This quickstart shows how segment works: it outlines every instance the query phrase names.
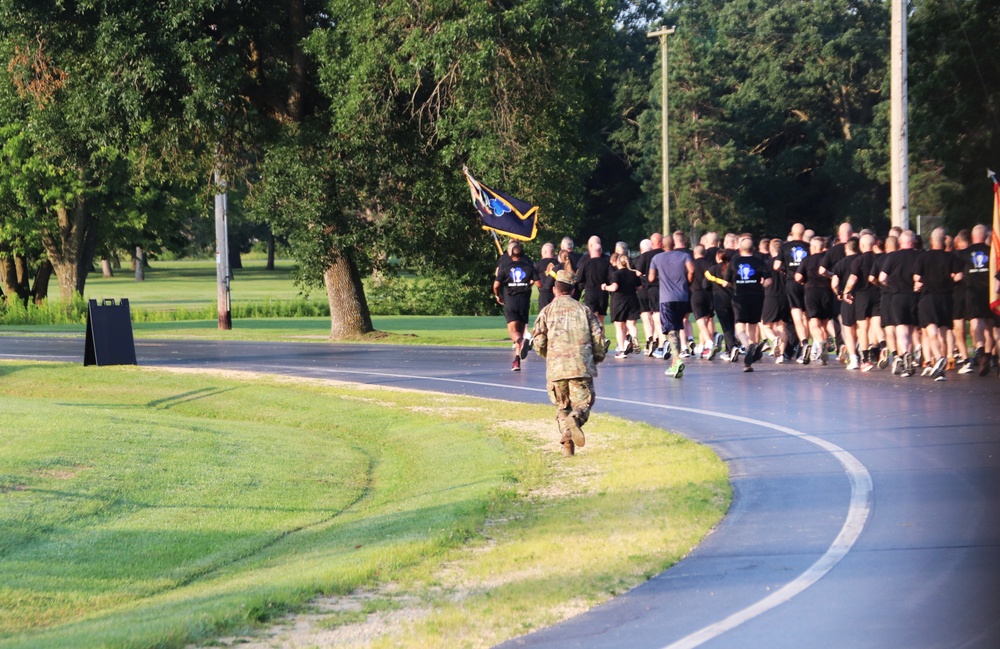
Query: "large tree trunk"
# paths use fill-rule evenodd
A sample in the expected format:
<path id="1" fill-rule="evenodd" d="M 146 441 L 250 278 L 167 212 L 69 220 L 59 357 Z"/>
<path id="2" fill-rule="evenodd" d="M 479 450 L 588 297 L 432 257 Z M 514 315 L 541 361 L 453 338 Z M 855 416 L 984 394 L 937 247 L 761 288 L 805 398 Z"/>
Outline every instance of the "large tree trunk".
<path id="1" fill-rule="evenodd" d="M 267 240 L 267 257 L 266 270 L 271 271 L 275 270 L 275 237 L 269 228 Z"/>
<path id="2" fill-rule="evenodd" d="M 336 252 L 335 260 L 325 271 L 324 278 L 331 314 L 331 340 L 338 340 L 354 338 L 373 331 L 373 327 L 359 271 L 353 259 L 346 253 Z"/>
<path id="3" fill-rule="evenodd" d="M 112 267 L 111 260 L 107 258 L 101 259 L 102 276 L 105 278 L 112 278 L 114 275 Z"/>
<path id="4" fill-rule="evenodd" d="M 4 293 L 9 296 L 16 296 L 22 303 L 26 305 L 28 300 L 28 286 L 23 280 L 23 273 L 20 272 L 23 265 L 23 260 L 15 255 L 10 255 L 3 257 L 0 261 L 0 275 L 2 275 L 3 287 Z"/>
<path id="5" fill-rule="evenodd" d="M 47 299 L 48 293 L 48 288 L 53 269 L 52 265 L 47 259 L 40 263 L 32 289 L 32 294 L 35 304 L 40 305 Z"/>
<path id="6" fill-rule="evenodd" d="M 93 263 L 96 252 L 97 236 L 96 223 L 89 213 L 83 197 L 78 197 L 72 207 L 62 205 L 55 208 L 58 226 L 57 232 L 43 231 L 42 242 L 58 280 L 61 299 L 64 305 L 70 304 L 75 294 L 82 295 L 88 273 Z"/>

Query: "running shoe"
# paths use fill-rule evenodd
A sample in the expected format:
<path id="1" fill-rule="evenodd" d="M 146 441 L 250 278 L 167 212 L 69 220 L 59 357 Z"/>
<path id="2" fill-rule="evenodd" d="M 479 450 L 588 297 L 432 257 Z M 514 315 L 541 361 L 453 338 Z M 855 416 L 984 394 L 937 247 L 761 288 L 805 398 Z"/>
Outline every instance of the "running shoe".
<path id="1" fill-rule="evenodd" d="M 924 360 L 923 355 L 922 346 L 917 344 L 914 352 L 913 357 L 914 363 L 918 365 L 922 365 Z"/>
<path id="2" fill-rule="evenodd" d="M 936 380 L 943 380 L 945 371 L 947 366 L 947 358 L 941 357 L 932 365 L 930 376 Z"/>
<path id="3" fill-rule="evenodd" d="M 645 350 L 645 354 L 648 358 L 653 355 L 656 349 L 655 344 L 655 338 L 650 336 L 647 340 Z"/>
<path id="4" fill-rule="evenodd" d="M 520 357 L 515 357 L 512 364 L 511 371 L 517 372 L 521 371 Z"/>
<path id="5" fill-rule="evenodd" d="M 903 359 L 903 368 L 900 375 L 901 377 L 908 378 L 914 375 L 916 370 L 915 360 L 912 353 L 905 353 Z"/>
<path id="6" fill-rule="evenodd" d="M 754 356 L 754 362 L 759 362 L 762 358 L 764 354 L 764 350 L 762 345 L 758 344 L 755 351 Z"/>
<path id="7" fill-rule="evenodd" d="M 653 358 L 659 359 L 663 359 L 664 357 L 664 353 L 663 349 L 655 349 L 651 354 Z"/>
<path id="8" fill-rule="evenodd" d="M 860 372 L 870 372 L 875 367 L 871 362 L 866 360 L 860 364 Z"/>
<path id="9" fill-rule="evenodd" d="M 723 346 L 724 338 L 723 334 L 717 332 L 714 337 L 713 342 L 714 347 L 721 352 Z"/>
<path id="10" fill-rule="evenodd" d="M 904 367 L 904 362 L 903 357 L 897 355 L 892 359 L 892 365 L 891 374 L 896 375 L 902 374 Z"/>
<path id="11" fill-rule="evenodd" d="M 753 366 L 747 365 L 743 368 L 743 372 L 746 373 L 754 372 Z"/>
<path id="12" fill-rule="evenodd" d="M 752 343 L 747 346 L 746 353 L 744 359 L 744 363 L 746 367 L 751 366 L 756 359 L 756 357 L 759 345 L 756 343 Z"/>
<path id="13" fill-rule="evenodd" d="M 925 365 L 927 366 L 923 366 L 920 376 L 925 377 L 931 376 L 934 370 L 934 366 L 930 365 Z"/>
<path id="14" fill-rule="evenodd" d="M 829 353 L 825 350 L 820 353 L 819 360 L 821 366 L 826 366 L 828 362 Z"/>
<path id="15" fill-rule="evenodd" d="M 610 339 L 605 339 L 604 344 L 605 353 L 606 355 L 610 347 L 611 342 Z"/>
<path id="16" fill-rule="evenodd" d="M 826 345 L 826 349 L 827 353 L 836 353 L 837 349 L 836 339 L 832 336 L 828 338 Z"/>
<path id="17" fill-rule="evenodd" d="M 693 338 L 688 338 L 687 343 L 686 350 L 690 356 L 695 356 L 695 342 Z"/>
<path id="18" fill-rule="evenodd" d="M 677 362 L 665 371 L 665 375 L 678 379 L 682 377 L 683 371 L 685 369 L 685 365 L 681 362 Z"/>
<path id="19" fill-rule="evenodd" d="M 778 355 L 776 358 L 775 363 L 778 364 L 784 364 L 789 361 L 788 360 L 784 355 Z"/>
<path id="20" fill-rule="evenodd" d="M 878 359 L 877 364 L 878 369 L 883 370 L 889 366 L 890 362 L 891 352 L 886 348 L 881 348 Z"/>
<path id="21" fill-rule="evenodd" d="M 733 347 L 730 352 L 729 361 L 732 362 L 737 362 L 739 358 L 740 354 L 740 347 Z"/>
<path id="22" fill-rule="evenodd" d="M 718 354 L 720 350 L 719 347 L 713 345 L 707 352 L 706 359 L 710 361 L 714 359 Z"/>
<path id="23" fill-rule="evenodd" d="M 980 365 L 979 376 L 983 377 L 987 376 L 991 367 L 993 358 L 990 356 L 984 356 L 981 361 Z"/>
<path id="24" fill-rule="evenodd" d="M 617 351 L 614 357 L 616 359 L 623 359 L 627 358 L 627 354 L 625 352 L 618 350 L 620 351 Z"/>
<path id="25" fill-rule="evenodd" d="M 521 337 L 518 342 L 519 356 L 521 360 L 525 359 L 532 347 L 532 338 L 525 338 Z"/>
<path id="26" fill-rule="evenodd" d="M 631 334 L 626 333 L 626 340 L 625 349 L 626 353 L 632 353 L 636 345 L 634 340 Z"/>
<path id="27" fill-rule="evenodd" d="M 969 374 L 975 371 L 974 364 L 972 359 L 965 359 L 959 363 L 960 366 L 958 370 L 958 374 Z"/>
<path id="28" fill-rule="evenodd" d="M 774 348 L 771 343 L 770 339 L 765 338 L 759 345 L 763 353 L 765 353 L 773 350 Z"/>
<path id="29" fill-rule="evenodd" d="M 852 356 L 849 361 L 846 367 L 847 370 L 860 370 L 861 366 L 856 356 Z"/>

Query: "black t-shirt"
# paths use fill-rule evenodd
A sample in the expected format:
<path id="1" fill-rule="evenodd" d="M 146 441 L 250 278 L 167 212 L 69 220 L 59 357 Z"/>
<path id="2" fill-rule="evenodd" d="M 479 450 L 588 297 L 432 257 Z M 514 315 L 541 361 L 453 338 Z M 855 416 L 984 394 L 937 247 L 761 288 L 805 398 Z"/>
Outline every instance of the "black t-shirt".
<path id="1" fill-rule="evenodd" d="M 577 284 L 589 293 L 594 294 L 601 291 L 601 285 L 609 282 L 611 269 L 609 257 L 603 255 L 598 257 L 586 257 L 580 260 L 580 264 L 577 270 Z"/>
<path id="2" fill-rule="evenodd" d="M 545 293 L 552 293 L 555 278 L 547 274 L 548 267 L 551 263 L 555 267 L 554 270 L 558 270 L 559 264 L 558 260 L 554 258 L 545 258 L 535 262 L 536 276 L 541 283 L 540 292 Z"/>
<path id="3" fill-rule="evenodd" d="M 853 275 L 856 277 L 853 289 L 855 293 L 872 289 L 873 287 L 869 279 L 873 272 L 873 269 L 876 263 L 876 256 L 874 252 L 869 251 L 852 257 L 849 271 L 849 275 Z"/>
<path id="4" fill-rule="evenodd" d="M 538 278 L 535 266 L 531 260 L 526 257 L 516 261 L 509 258 L 501 259 L 496 272 L 496 280 L 503 286 L 504 296 L 530 295 L 533 281 Z"/>
<path id="5" fill-rule="evenodd" d="M 617 283 L 617 290 L 612 295 L 617 295 L 618 299 L 622 299 L 637 295 L 637 290 L 640 285 L 640 279 L 635 270 L 626 268 L 627 269 L 615 269 L 610 272 L 610 283 Z"/>
<path id="6" fill-rule="evenodd" d="M 920 276 L 922 285 L 921 294 L 944 293 L 950 293 L 955 285 L 951 275 L 962 271 L 961 261 L 952 253 L 942 250 L 932 250 L 922 252 L 917 259 L 913 270 L 914 274 Z"/>
<path id="7" fill-rule="evenodd" d="M 830 279 L 819 275 L 819 269 L 826 256 L 822 253 L 810 255 L 800 263 L 797 272 L 803 276 L 806 289 L 830 289 Z"/>
<path id="8" fill-rule="evenodd" d="M 828 249 L 824 255 L 821 266 L 831 273 L 836 264 L 846 257 L 845 243 L 838 243 Z"/>
<path id="9" fill-rule="evenodd" d="M 735 256 L 730 261 L 726 272 L 725 279 L 734 285 L 736 296 L 753 295 L 763 296 L 763 280 L 769 278 L 771 274 L 765 262 L 755 255 L 749 256 Z"/>
<path id="10" fill-rule="evenodd" d="M 650 266 L 653 258 L 664 251 L 661 249 L 652 249 L 639 255 L 636 261 L 635 270 L 638 270 L 642 275 L 642 285 L 647 288 L 651 286 L 657 287 L 659 283 L 658 279 L 651 283 L 648 281 L 648 277 Z"/>
<path id="11" fill-rule="evenodd" d="M 963 262 L 963 281 L 970 290 L 976 293 L 985 294 L 989 291 L 989 270 L 990 246 L 985 243 L 978 243 L 969 246 L 959 253 Z"/>
<path id="12" fill-rule="evenodd" d="M 879 273 L 886 273 L 886 283 L 888 293 L 896 294 L 900 293 L 913 292 L 913 281 L 914 269 L 921 252 L 914 249 L 902 249 L 886 254 Z"/>
<path id="13" fill-rule="evenodd" d="M 705 271 L 715 265 L 714 258 L 703 257 L 698 259 L 693 259 L 694 273 L 690 287 L 692 291 L 703 290 L 711 290 L 709 282 L 705 276 Z"/>
<path id="14" fill-rule="evenodd" d="M 848 278 L 851 273 L 852 266 L 856 263 L 860 256 L 856 254 L 852 256 L 846 256 L 836 263 L 832 269 L 829 269 L 832 275 L 838 277 L 838 293 L 842 295 Z"/>
<path id="15" fill-rule="evenodd" d="M 731 296 L 734 291 L 732 286 L 724 287 L 720 284 L 718 282 L 710 281 L 706 279 L 706 281 L 714 293 Z M 711 266 L 707 271 L 714 277 L 720 279 L 724 279 L 729 264 L 724 264 L 718 263 Z"/>
<path id="16" fill-rule="evenodd" d="M 798 271 L 799 265 L 809 256 L 809 245 L 800 240 L 786 241 L 782 245 L 782 256 L 784 268 L 788 278 L 794 281 L 794 275 Z"/>
<path id="17" fill-rule="evenodd" d="M 776 261 L 783 263 L 782 256 L 770 257 L 765 261 L 766 268 L 771 272 L 771 284 L 765 288 L 765 296 L 784 296 L 786 292 L 786 287 L 787 277 L 781 265 L 778 271 L 774 270 Z"/>

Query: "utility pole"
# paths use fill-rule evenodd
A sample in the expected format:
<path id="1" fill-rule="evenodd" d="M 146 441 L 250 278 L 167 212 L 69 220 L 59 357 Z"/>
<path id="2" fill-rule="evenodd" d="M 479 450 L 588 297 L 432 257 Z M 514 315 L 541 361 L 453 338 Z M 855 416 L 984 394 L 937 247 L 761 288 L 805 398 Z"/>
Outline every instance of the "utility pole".
<path id="1" fill-rule="evenodd" d="M 215 196 L 216 254 L 217 271 L 218 325 L 218 330 L 232 330 L 232 323 L 230 297 L 230 278 L 227 213 L 228 207 L 227 203 L 226 182 L 219 167 L 217 167 L 214 176 L 217 192 Z"/>
<path id="2" fill-rule="evenodd" d="M 906 0 L 892 0 L 891 23 L 891 124 L 890 128 L 891 168 L 891 224 L 904 230 L 909 229 L 908 196 L 908 168 L 907 69 Z"/>
<path id="3" fill-rule="evenodd" d="M 667 88 L 668 66 L 667 36 L 676 32 L 676 27 L 670 27 L 647 33 L 650 38 L 658 37 L 661 45 L 661 142 L 662 174 L 661 184 L 662 198 L 662 233 L 664 237 L 670 236 L 669 195 L 668 128 L 668 93 Z"/>

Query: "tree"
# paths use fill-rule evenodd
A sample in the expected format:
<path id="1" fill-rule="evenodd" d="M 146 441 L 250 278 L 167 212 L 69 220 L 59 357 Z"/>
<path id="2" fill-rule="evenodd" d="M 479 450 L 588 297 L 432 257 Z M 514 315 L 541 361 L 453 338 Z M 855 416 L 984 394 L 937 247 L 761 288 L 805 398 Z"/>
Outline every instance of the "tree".
<path id="1" fill-rule="evenodd" d="M 986 167 L 1000 167 L 1000 70 L 1000 44 L 996 36 L 1000 31 L 1000 16 L 995 2 L 984 0 L 920 0 L 915 2 L 909 26 L 909 72 L 911 107 L 911 150 L 916 162 L 911 184 L 911 213 L 943 215 L 946 223 L 955 228 L 986 222 L 990 217 L 991 186 L 986 177 Z"/>
<path id="2" fill-rule="evenodd" d="M 887 125 L 880 112 L 885 99 L 888 47 L 888 7 L 878 0 L 826 0 L 809 3 L 786 0 L 765 3 L 752 0 L 676 2 L 668 19 L 679 26 L 671 41 L 671 192 L 679 225 L 752 230 L 779 235 L 794 221 L 808 222 L 819 230 L 831 229 L 836 221 L 847 219 L 859 225 L 882 225 L 886 218 Z M 658 194 L 652 187 L 659 174 L 659 105 L 654 101 L 639 125 L 646 144 L 641 172 L 651 212 L 659 208 Z"/>
<path id="3" fill-rule="evenodd" d="M 5 26 L 0 47 L 5 56 L 7 75 L 0 83 L 0 125 L 4 125 L 2 172 L 12 178 L 17 210 L 37 225 L 37 233 L 58 279 L 64 303 L 81 293 L 99 245 L 121 231 L 142 232 L 150 214 L 175 207 L 162 189 L 182 179 L 190 181 L 192 170 L 179 171 L 193 160 L 178 124 L 182 111 L 177 90 L 187 86 L 168 27 L 178 19 L 178 13 L 164 2 L 139 7 L 131 3 L 109 1 L 69 7 L 7 0 L 0 5 L 0 22 Z"/>
<path id="4" fill-rule="evenodd" d="M 570 232 L 583 216 L 586 180 L 595 166 L 600 145 L 598 120 L 590 97 L 600 95 L 614 26 L 615 4 L 598 0 L 524 0 L 497 5 L 468 1 L 445 4 L 380 3 L 361 6 L 345 0 L 334 0 L 326 6 L 331 26 L 314 30 L 303 46 L 314 63 L 320 99 L 312 116 L 282 125 L 281 137 L 262 155 L 262 181 L 256 189 L 256 209 L 267 217 L 275 232 L 288 237 L 306 280 L 320 283 L 319 269 L 331 301 L 332 337 L 344 337 L 370 330 L 359 275 L 390 255 L 402 256 L 416 270 L 432 270 L 443 286 L 459 283 L 481 285 L 478 301 L 486 302 L 488 278 L 496 256 L 473 216 L 460 169 L 465 162 L 485 180 L 540 203 L 546 230 Z"/>

